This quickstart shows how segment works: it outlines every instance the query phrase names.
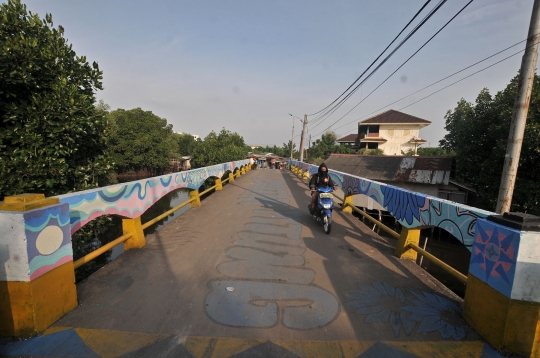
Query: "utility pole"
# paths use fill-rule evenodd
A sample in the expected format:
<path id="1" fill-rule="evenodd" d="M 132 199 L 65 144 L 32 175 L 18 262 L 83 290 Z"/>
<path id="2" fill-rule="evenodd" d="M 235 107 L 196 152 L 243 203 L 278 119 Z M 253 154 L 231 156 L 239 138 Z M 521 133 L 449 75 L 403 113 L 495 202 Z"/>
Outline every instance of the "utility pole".
<path id="1" fill-rule="evenodd" d="M 535 71 L 538 55 L 538 43 L 540 40 L 540 0 L 535 0 L 533 6 L 525 52 L 523 56 L 519 75 L 518 88 L 514 105 L 513 113 L 502 175 L 497 203 L 496 212 L 502 214 L 510 211 L 512 199 L 517 173 L 523 139 L 530 100 L 534 79 Z"/>
<path id="2" fill-rule="evenodd" d="M 309 162 L 310 151 L 311 147 L 311 133 L 309 136 L 308 148 L 307 155 L 307 161 Z"/>
<path id="3" fill-rule="evenodd" d="M 292 130 L 291 147 L 291 151 L 290 158 L 293 159 L 293 151 L 294 135 L 294 117 L 292 117 L 293 119 L 292 118 L 293 123 Z"/>
<path id="4" fill-rule="evenodd" d="M 301 137 L 299 155 L 299 161 L 302 162 L 303 162 L 304 150 L 304 138 L 306 130 L 307 122 L 307 115 L 304 115 L 303 126 Z"/>

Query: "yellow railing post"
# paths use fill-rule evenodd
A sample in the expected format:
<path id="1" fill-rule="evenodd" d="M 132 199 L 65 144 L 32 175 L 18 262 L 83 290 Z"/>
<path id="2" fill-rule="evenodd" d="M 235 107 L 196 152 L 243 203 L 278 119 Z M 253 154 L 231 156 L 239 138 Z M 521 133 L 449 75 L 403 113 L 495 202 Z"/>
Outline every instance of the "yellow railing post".
<path id="1" fill-rule="evenodd" d="M 234 174 L 233 172 L 229 172 L 229 183 L 234 182 L 235 178 L 234 180 Z"/>
<path id="2" fill-rule="evenodd" d="M 346 195 L 343 201 L 342 212 L 348 213 L 352 213 L 353 211 L 352 207 L 354 206 L 353 197 L 353 195 Z"/>
<path id="3" fill-rule="evenodd" d="M 417 256 L 417 252 L 412 249 L 408 248 L 409 242 L 419 246 L 420 234 L 420 229 L 411 229 L 404 227 L 402 227 L 399 240 L 394 253 L 397 257 L 404 259 L 416 260 Z"/>
<path id="4" fill-rule="evenodd" d="M 218 177 L 215 181 L 216 188 L 214 189 L 217 191 L 219 191 L 223 189 L 222 182 L 223 181 L 219 178 Z"/>
<path id="5" fill-rule="evenodd" d="M 146 244 L 143 228 L 142 229 L 141 217 L 130 219 L 122 219 L 123 235 L 132 234 L 131 238 L 130 238 L 124 242 L 124 250 L 127 250 L 135 248 L 143 248 Z"/>
<path id="6" fill-rule="evenodd" d="M 190 204 L 192 208 L 195 207 L 199 207 L 201 206 L 201 202 L 198 189 L 193 190 L 189 191 L 190 199 L 194 199 Z"/>
<path id="7" fill-rule="evenodd" d="M 246 170 L 245 167 L 242 167 L 241 170 L 241 174 L 244 175 L 246 174 Z"/>
<path id="8" fill-rule="evenodd" d="M 0 263 L 2 267 L 0 277 L 0 336 L 31 336 L 42 332 L 68 312 L 77 306 L 77 295 L 75 281 L 74 264 L 72 258 L 72 241 L 70 230 L 69 204 L 59 202 L 59 198 L 47 198 L 42 194 L 27 194 L 7 196 L 0 203 Z M 59 262 L 55 264 L 47 259 L 48 255 Z"/>
<path id="9" fill-rule="evenodd" d="M 302 178 L 307 181 L 309 178 L 308 179 L 309 175 L 309 171 L 304 171 L 306 172 L 303 172 Z"/>

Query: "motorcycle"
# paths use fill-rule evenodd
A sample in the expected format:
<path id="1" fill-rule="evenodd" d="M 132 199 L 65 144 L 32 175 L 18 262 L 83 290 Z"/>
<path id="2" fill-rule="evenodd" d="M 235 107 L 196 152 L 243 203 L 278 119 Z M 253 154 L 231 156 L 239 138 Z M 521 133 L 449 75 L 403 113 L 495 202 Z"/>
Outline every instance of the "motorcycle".
<path id="1" fill-rule="evenodd" d="M 332 187 L 320 187 L 316 189 L 319 193 L 318 198 L 318 203 L 317 210 L 314 210 L 314 216 L 318 222 L 322 222 L 325 234 L 329 234 L 331 230 L 332 218 L 332 211 L 334 207 L 334 202 L 332 193 L 333 189 Z M 309 204 L 308 207 L 310 211 L 312 211 L 311 204 Z"/>

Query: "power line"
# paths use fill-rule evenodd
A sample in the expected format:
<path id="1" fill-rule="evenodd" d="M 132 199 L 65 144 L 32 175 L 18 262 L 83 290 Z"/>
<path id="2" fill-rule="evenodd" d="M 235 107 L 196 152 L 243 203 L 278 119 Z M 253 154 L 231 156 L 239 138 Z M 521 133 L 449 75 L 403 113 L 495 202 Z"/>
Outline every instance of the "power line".
<path id="1" fill-rule="evenodd" d="M 456 81 L 438 90 L 433 92 L 426 96 L 410 104 L 397 110 L 399 111 L 409 107 L 429 97 L 466 79 L 486 70 L 517 55 L 526 50 L 524 49 L 509 56 L 479 70 Z M 356 121 L 366 117 L 370 115 L 374 112 L 369 114 L 354 121 Z M 409 95 L 393 103 L 398 102 L 405 98 L 411 96 Z M 350 132 L 356 131 L 357 129 L 350 131 L 342 134 L 347 134 Z M 376 111 L 376 112 L 389 106 L 388 105 Z M 459 71 L 454 74 L 456 74 L 463 71 Z M 424 87 L 424 89 L 431 86 Z M 508 48 L 514 47 L 514 45 Z M 350 122 L 346 124 L 353 123 Z M 468 68 L 472 66 L 466 67 Z M 445 77 L 447 78 L 451 76 Z M 437 81 L 437 83 L 441 81 Z M 418 91 L 414 93 L 418 93 Z M 492 57 L 494 56 L 489 56 Z M 342 127 L 337 127 L 340 128 Z"/>
<path id="2" fill-rule="evenodd" d="M 326 117 L 315 126 L 316 127 L 336 111 L 346 101 L 375 73 L 381 68 L 383 64 L 387 62 L 395 53 L 404 44 L 439 10 L 446 1 L 447 0 L 441 0 L 415 27 L 400 43 L 386 58 L 382 60 L 374 70 L 365 78 L 350 92 L 342 99 L 335 105 L 324 113 L 318 116 L 321 117 Z"/>
<path id="3" fill-rule="evenodd" d="M 360 87 L 380 69 L 393 55 L 402 46 L 439 10 L 446 1 L 447 0 L 441 0 L 422 20 L 400 43 L 379 65 L 350 92 L 338 103 L 332 108 L 328 110 L 324 113 L 318 117 L 325 116 L 327 117 L 323 121 L 335 112 L 336 110 L 340 108 L 342 104 L 350 98 L 358 89 Z M 315 127 L 322 122 L 321 120 Z"/>
<path id="4" fill-rule="evenodd" d="M 370 113 L 336 128 L 337 129 L 341 128 L 349 124 L 353 123 L 357 121 L 380 111 L 411 96 L 420 92 L 439 83 L 460 73 L 483 62 L 516 46 L 528 40 L 525 39 L 500 51 L 470 65 L 445 77 L 422 88 L 406 96 L 401 98 Z"/>
<path id="5" fill-rule="evenodd" d="M 341 117 L 324 130 L 321 133 L 327 130 L 342 119 L 358 106 L 362 103 L 368 98 L 389 79 L 400 69 L 410 60 L 421 50 L 436 36 L 449 24 L 466 8 L 475 0 L 471 0 L 464 6 L 430 38 L 416 51 L 405 61 L 381 83 L 363 99 L 358 103 L 354 107 Z"/>
<path id="6" fill-rule="evenodd" d="M 318 114 L 322 112 L 328 108 L 342 97 L 346 92 L 358 82 L 362 77 L 379 59 L 388 49 L 399 37 L 406 29 L 416 18 L 432 0 L 428 0 L 405 26 L 398 34 L 390 43 L 379 55 L 364 71 L 349 87 L 332 102 L 327 106 L 321 110 L 317 112 L 308 115 L 310 116 Z"/>

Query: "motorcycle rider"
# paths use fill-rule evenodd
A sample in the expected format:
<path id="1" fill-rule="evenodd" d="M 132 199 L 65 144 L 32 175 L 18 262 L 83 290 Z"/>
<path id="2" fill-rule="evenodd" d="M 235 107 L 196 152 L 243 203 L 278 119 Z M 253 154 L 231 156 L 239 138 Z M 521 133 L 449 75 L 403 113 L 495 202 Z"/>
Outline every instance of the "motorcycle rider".
<path id="1" fill-rule="evenodd" d="M 318 169 L 318 173 L 313 175 L 310 180 L 309 185 L 311 192 L 311 209 L 310 214 L 313 216 L 317 207 L 317 203 L 319 194 L 317 190 L 318 187 L 332 187 L 335 191 L 338 185 L 332 180 L 328 174 L 328 169 L 325 163 L 322 163 Z"/>

